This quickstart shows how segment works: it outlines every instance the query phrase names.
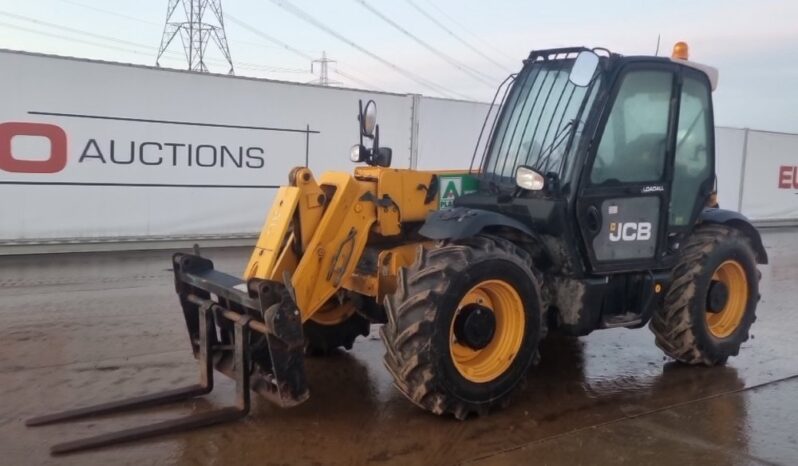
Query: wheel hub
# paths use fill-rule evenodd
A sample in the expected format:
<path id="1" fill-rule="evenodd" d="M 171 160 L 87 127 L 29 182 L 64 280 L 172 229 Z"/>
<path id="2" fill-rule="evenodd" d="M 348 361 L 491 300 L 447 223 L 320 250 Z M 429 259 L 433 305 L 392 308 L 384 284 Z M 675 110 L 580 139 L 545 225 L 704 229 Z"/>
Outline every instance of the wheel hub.
<path id="1" fill-rule="evenodd" d="M 729 297 L 729 290 L 726 284 L 719 280 L 712 280 L 710 284 L 707 296 L 707 302 L 706 304 L 707 312 L 716 314 L 722 312 L 727 304 Z"/>
<path id="2" fill-rule="evenodd" d="M 454 334 L 457 342 L 474 350 L 480 350 L 488 346 L 494 336 L 496 329 L 496 317 L 490 308 L 474 303 L 467 305 L 460 310 L 454 323 Z"/>
<path id="3" fill-rule="evenodd" d="M 483 280 L 466 292 L 456 309 L 450 323 L 449 340 L 450 353 L 454 366 L 463 377 L 474 383 L 486 383 L 501 377 L 511 366 L 522 347 L 526 326 L 524 305 L 519 294 L 510 283 L 499 279 Z"/>
<path id="4" fill-rule="evenodd" d="M 716 338 L 727 338 L 737 330 L 746 312 L 749 298 L 749 287 L 746 273 L 740 262 L 731 259 L 720 264 L 713 274 L 707 297 L 706 321 L 709 332 Z"/>

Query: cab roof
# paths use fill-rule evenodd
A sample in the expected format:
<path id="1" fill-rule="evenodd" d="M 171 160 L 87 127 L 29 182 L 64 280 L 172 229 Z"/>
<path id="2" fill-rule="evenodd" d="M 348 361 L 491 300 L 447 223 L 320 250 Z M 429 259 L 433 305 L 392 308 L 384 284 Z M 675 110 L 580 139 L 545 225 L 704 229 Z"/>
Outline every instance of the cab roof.
<path id="1" fill-rule="evenodd" d="M 712 91 L 716 90 L 719 79 L 719 73 L 717 68 L 707 65 L 684 59 L 661 56 L 625 56 L 612 52 L 605 48 L 590 48 L 582 46 L 583 47 L 572 47 L 536 50 L 531 51 L 525 62 L 531 61 L 544 60 L 573 59 L 579 52 L 586 51 L 591 51 L 607 58 L 614 58 L 628 60 L 658 60 L 667 61 L 695 69 L 703 73 L 707 76 L 711 86 Z"/>

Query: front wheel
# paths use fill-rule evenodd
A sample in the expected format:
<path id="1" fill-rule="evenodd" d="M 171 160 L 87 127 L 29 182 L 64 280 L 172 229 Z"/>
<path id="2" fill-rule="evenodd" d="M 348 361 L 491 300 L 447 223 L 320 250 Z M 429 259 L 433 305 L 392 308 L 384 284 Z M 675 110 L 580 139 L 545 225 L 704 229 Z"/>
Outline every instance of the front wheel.
<path id="1" fill-rule="evenodd" d="M 738 230 L 720 225 L 699 226 L 688 239 L 682 251 L 680 260 L 673 272 L 674 279 L 666 295 L 664 308 L 653 316 L 650 327 L 656 337 L 656 343 L 666 354 L 683 363 L 712 365 L 724 363 L 730 356 L 737 355 L 741 346 L 749 337 L 749 330 L 756 318 L 755 312 L 759 298 L 758 284 L 760 275 L 756 267 L 755 254 L 748 239 Z"/>
<path id="2" fill-rule="evenodd" d="M 388 322 L 380 331 L 386 347 L 385 364 L 395 381 L 395 385 L 407 398 L 420 407 L 438 414 L 451 413 L 463 420 L 471 413 L 482 414 L 507 402 L 511 393 L 524 379 L 537 351 L 541 333 L 541 306 L 539 285 L 529 255 L 509 241 L 497 237 L 480 236 L 463 241 L 447 243 L 429 250 L 421 249 L 416 261 L 410 268 L 401 270 L 396 293 L 385 298 Z"/>
<path id="3" fill-rule="evenodd" d="M 355 307 L 355 303 L 351 300 L 346 300 L 342 303 L 338 303 L 335 299 L 331 299 L 326 305 L 303 324 L 303 331 L 305 343 L 305 353 L 312 356 L 323 356 L 331 354 L 342 347 L 350 351 L 357 336 L 368 336 L 370 327 L 369 320 L 357 313 Z"/>

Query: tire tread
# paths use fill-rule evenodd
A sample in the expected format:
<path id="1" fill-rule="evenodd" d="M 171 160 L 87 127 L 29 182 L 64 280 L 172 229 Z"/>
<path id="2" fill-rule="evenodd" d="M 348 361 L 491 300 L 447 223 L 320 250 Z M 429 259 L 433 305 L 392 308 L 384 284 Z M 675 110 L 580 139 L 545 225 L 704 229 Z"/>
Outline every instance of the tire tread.
<path id="1" fill-rule="evenodd" d="M 380 333 L 386 348 L 384 364 L 393 377 L 395 386 L 402 394 L 419 407 L 437 414 L 449 413 L 462 420 L 473 414 L 485 414 L 491 407 L 505 405 L 509 394 L 485 404 L 473 403 L 451 396 L 440 387 L 430 354 L 431 339 L 435 332 L 436 303 L 451 283 L 452 277 L 464 270 L 470 262 L 480 257 L 504 257 L 517 263 L 527 270 L 534 271 L 532 260 L 528 253 L 508 240 L 492 236 L 480 235 L 458 242 L 443 242 L 430 250 L 420 246 L 415 264 L 398 272 L 397 292 L 384 298 L 387 315 L 387 324 L 382 328 Z M 537 288 L 540 281 L 533 279 Z"/>

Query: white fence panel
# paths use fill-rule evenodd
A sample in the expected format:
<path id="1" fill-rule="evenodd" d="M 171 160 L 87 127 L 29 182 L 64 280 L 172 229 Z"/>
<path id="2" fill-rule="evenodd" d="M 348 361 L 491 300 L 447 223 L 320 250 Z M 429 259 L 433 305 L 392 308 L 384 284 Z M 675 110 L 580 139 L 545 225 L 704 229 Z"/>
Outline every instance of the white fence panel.
<path id="1" fill-rule="evenodd" d="M 419 152 L 417 168 L 422 169 L 468 169 L 482 126 L 491 105 L 486 103 L 460 101 L 434 98 L 422 97 L 419 114 L 420 123 L 418 137 Z M 477 154 L 478 159 L 481 154 L 481 150 L 487 137 L 486 133 L 482 138 L 480 150 Z M 485 133 L 490 130 L 491 119 L 486 126 Z"/>
<path id="2" fill-rule="evenodd" d="M 762 221 L 798 221 L 798 135 L 755 131 L 750 131 L 748 137 L 747 155 L 743 181 L 742 212 L 753 220 Z"/>
<path id="3" fill-rule="evenodd" d="M 716 127 L 715 132 L 716 160 L 716 167 L 718 198 L 721 207 L 725 209 L 738 210 L 740 206 L 740 186 L 741 174 L 744 152 L 745 134 L 747 130 L 734 128 Z"/>
<path id="4" fill-rule="evenodd" d="M 318 173 L 331 169 L 350 171 L 349 148 L 358 141 L 357 100 L 373 98 L 378 105 L 382 144 L 394 148 L 395 167 L 409 167 L 411 97 L 403 95 L 385 94 L 191 73 L 0 51 L 0 176 L 0 241 L 63 238 L 132 237 L 257 233 L 273 198 L 274 187 L 285 184 L 290 168 L 308 163 Z"/>

